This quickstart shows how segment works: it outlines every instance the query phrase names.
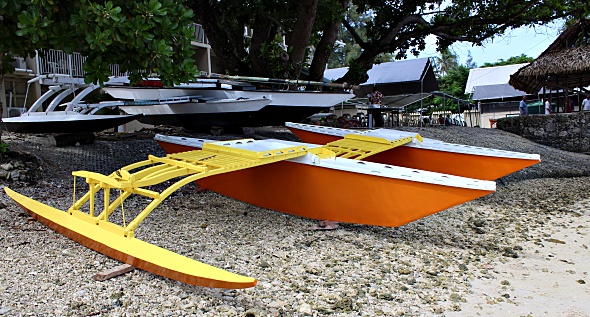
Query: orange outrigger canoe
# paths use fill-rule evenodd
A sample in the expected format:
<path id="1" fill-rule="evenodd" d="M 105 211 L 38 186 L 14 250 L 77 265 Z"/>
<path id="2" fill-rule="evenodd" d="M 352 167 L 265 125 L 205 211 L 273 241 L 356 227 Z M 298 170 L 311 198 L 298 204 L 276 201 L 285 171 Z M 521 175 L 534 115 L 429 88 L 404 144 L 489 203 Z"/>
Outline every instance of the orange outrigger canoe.
<path id="1" fill-rule="evenodd" d="M 495 182 L 363 161 L 365 158 L 420 139 L 418 134 L 393 140 L 361 135 L 352 135 L 324 146 L 276 140 L 243 140 L 216 142 L 198 141 L 197 145 L 188 144 L 190 150 L 169 154 L 165 157 L 148 156 L 147 160 L 128 165 L 107 176 L 85 170 L 73 172 L 74 179 L 83 177 L 89 185 L 88 191 L 80 196 L 74 195 L 74 204 L 66 211 L 57 209 L 5 188 L 6 193 L 35 218 L 52 229 L 90 248 L 113 258 L 153 273 L 193 285 L 223 288 L 243 288 L 256 286 L 256 279 L 225 271 L 169 251 L 135 238 L 135 230 L 146 217 L 171 194 L 183 186 L 193 182 L 222 194 L 259 206 L 309 218 L 382 226 L 399 226 L 495 191 Z M 142 196 L 146 206 L 140 211 L 129 212 L 125 217 L 124 201 L 135 195 Z M 160 192 L 161 187 L 154 184 L 171 184 Z M 120 222 L 112 220 L 121 216 Z M 164 137 L 158 137 L 161 145 Z"/>

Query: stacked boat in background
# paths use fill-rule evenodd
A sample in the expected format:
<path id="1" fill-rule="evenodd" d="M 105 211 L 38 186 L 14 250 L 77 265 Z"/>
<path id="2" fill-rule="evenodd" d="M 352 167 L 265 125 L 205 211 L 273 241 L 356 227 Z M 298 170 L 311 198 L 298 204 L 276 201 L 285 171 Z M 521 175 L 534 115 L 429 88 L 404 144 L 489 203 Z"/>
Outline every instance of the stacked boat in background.
<path id="1" fill-rule="evenodd" d="M 285 121 L 299 121 L 353 97 L 351 93 L 342 89 L 338 91 L 309 91 L 298 89 L 281 89 L 259 88 L 251 82 L 220 79 L 197 79 L 193 82 L 169 87 L 164 87 L 158 79 L 150 79 L 139 85 L 131 85 L 127 78 L 114 77 L 102 85 L 86 84 L 79 83 L 70 78 L 60 79 L 64 82 L 52 86 L 28 109 L 24 109 L 22 115 L 5 119 L 3 127 L 7 131 L 26 133 L 68 133 L 97 132 L 135 120 L 145 124 L 178 126 L 191 130 L 209 130 L 213 127 L 248 127 L 272 125 L 283 125 Z M 83 99 L 92 93 L 99 91 L 106 92 L 111 100 L 99 102 L 87 102 Z M 39 77 L 28 81 L 29 85 L 39 80 Z M 104 114 L 108 110 L 114 113 Z"/>
<path id="2" fill-rule="evenodd" d="M 201 79 L 197 82 L 178 85 L 171 87 L 136 87 L 115 85 L 103 87 L 104 91 L 116 99 L 128 101 L 120 108 L 128 114 L 144 114 L 138 121 L 149 124 L 160 124 L 180 126 L 190 130 L 197 130 L 214 126 L 231 126 L 246 127 L 269 126 L 282 126 L 287 121 L 300 121 L 316 113 L 329 109 L 333 106 L 354 97 L 352 93 L 345 91 L 326 91 L 280 90 L 262 89 L 248 83 L 215 79 Z"/>

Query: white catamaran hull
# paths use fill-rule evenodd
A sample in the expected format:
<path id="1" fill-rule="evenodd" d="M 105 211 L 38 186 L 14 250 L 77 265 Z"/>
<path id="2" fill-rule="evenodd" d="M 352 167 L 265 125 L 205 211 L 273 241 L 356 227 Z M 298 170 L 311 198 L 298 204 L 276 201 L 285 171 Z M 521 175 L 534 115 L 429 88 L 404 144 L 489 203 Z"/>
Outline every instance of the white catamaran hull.
<path id="1" fill-rule="evenodd" d="M 252 115 L 260 111 L 272 101 L 266 98 L 259 98 L 245 99 L 237 99 L 203 100 L 193 99 L 189 102 L 171 103 L 164 102 L 156 104 L 145 104 L 139 103 L 127 104 L 119 107 L 125 112 L 131 114 L 143 114 L 141 122 L 148 124 L 159 125 L 171 125 L 180 126 L 190 129 L 196 129 L 203 127 L 233 125 L 238 125 L 241 123 L 246 123 L 248 118 Z"/>
<path id="2" fill-rule="evenodd" d="M 220 100 L 227 99 L 233 100 L 242 99 L 268 99 L 272 101 L 265 107 L 255 112 L 246 112 L 240 117 L 231 116 L 222 119 L 218 118 L 193 122 L 191 126 L 185 128 L 194 128 L 199 126 L 216 125 L 252 126 L 283 125 L 287 121 L 300 121 L 314 114 L 354 97 L 354 95 L 349 93 L 297 91 L 277 91 L 214 89 L 192 88 L 158 88 L 136 87 L 104 87 L 103 90 L 115 98 L 127 100 L 158 100 L 176 97 L 189 96 L 199 96 L 203 98 Z M 178 125 L 185 126 L 182 122 L 169 117 L 170 122 L 160 124 Z M 141 121 L 150 120 L 148 113 Z M 218 112 L 217 116 L 223 116 L 225 112 Z M 211 124 L 216 121 L 220 124 Z"/>
<path id="3" fill-rule="evenodd" d="M 119 126 L 140 118 L 142 114 L 126 115 L 95 115 L 83 114 L 73 111 L 52 111 L 50 112 L 42 112 L 26 113 L 18 117 L 4 118 L 2 128 L 7 131 L 21 133 L 89 133 L 101 131 Z"/>

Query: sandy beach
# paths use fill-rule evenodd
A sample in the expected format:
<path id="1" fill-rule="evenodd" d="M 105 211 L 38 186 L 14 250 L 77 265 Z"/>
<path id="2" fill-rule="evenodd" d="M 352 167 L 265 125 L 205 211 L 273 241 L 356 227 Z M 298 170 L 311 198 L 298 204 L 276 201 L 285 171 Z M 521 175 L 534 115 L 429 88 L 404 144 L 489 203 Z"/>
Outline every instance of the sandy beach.
<path id="1" fill-rule="evenodd" d="M 567 152 L 540 145 L 502 131 L 486 129 L 455 127 L 408 129 L 424 136 L 450 142 L 540 154 L 542 162 L 498 180 L 495 193 L 397 228 L 344 224 L 332 231 L 308 230 L 318 222 L 251 206 L 209 191 L 198 191 L 195 185 L 188 185 L 176 193 L 146 219 L 135 233 L 138 238 L 205 263 L 259 279 L 256 287 L 239 290 L 212 289 L 187 285 L 139 270 L 102 282 L 93 280 L 94 274 L 122 264 L 82 246 L 34 221 L 2 192 L 0 214 L 0 316 L 576 316 L 590 316 L 590 235 L 590 157 L 585 154 Z M 94 144 L 63 148 L 49 147 L 41 137 L 6 134 L 2 138 L 12 149 L 28 153 L 39 162 L 37 178 L 2 181 L 1 187 L 7 186 L 46 204 L 66 210 L 72 202 L 72 170 L 84 169 L 107 173 L 152 154 L 163 155 L 162 151 L 152 139 L 123 138 L 116 141 L 99 138 Z M 252 138 L 278 138 L 294 140 L 294 136 L 284 129 L 257 129 Z M 364 199 L 358 196 L 341 199 Z"/>

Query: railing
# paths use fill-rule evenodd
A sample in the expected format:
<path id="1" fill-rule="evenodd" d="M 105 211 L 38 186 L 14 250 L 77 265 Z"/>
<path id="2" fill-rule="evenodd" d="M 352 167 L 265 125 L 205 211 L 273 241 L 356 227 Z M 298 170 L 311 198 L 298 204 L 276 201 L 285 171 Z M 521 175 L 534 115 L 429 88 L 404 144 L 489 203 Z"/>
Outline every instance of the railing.
<path id="1" fill-rule="evenodd" d="M 80 78 L 84 77 L 83 65 L 86 59 L 87 58 L 79 53 L 67 54 L 60 50 L 49 49 L 40 51 L 37 55 L 38 75 L 55 74 L 70 75 L 68 76 Z M 197 42 L 203 43 L 207 43 L 207 39 L 202 25 L 194 23 L 190 25 L 193 30 L 193 34 Z M 127 76 L 129 72 L 121 72 L 118 64 L 113 64 L 109 66 L 113 76 Z"/>
<path id="2" fill-rule="evenodd" d="M 86 59 L 87 58 L 79 53 L 67 54 L 63 51 L 50 49 L 50 50 L 39 51 L 37 55 L 38 75 L 57 74 L 68 75 L 72 77 L 80 78 L 84 77 L 83 65 Z M 109 67 L 114 77 L 115 76 L 127 76 L 129 72 L 121 72 L 118 64 L 111 64 Z"/>
<path id="3" fill-rule="evenodd" d="M 194 23 L 190 25 L 193 29 L 193 35 L 196 39 L 196 42 L 207 44 L 208 42 L 202 25 Z"/>

